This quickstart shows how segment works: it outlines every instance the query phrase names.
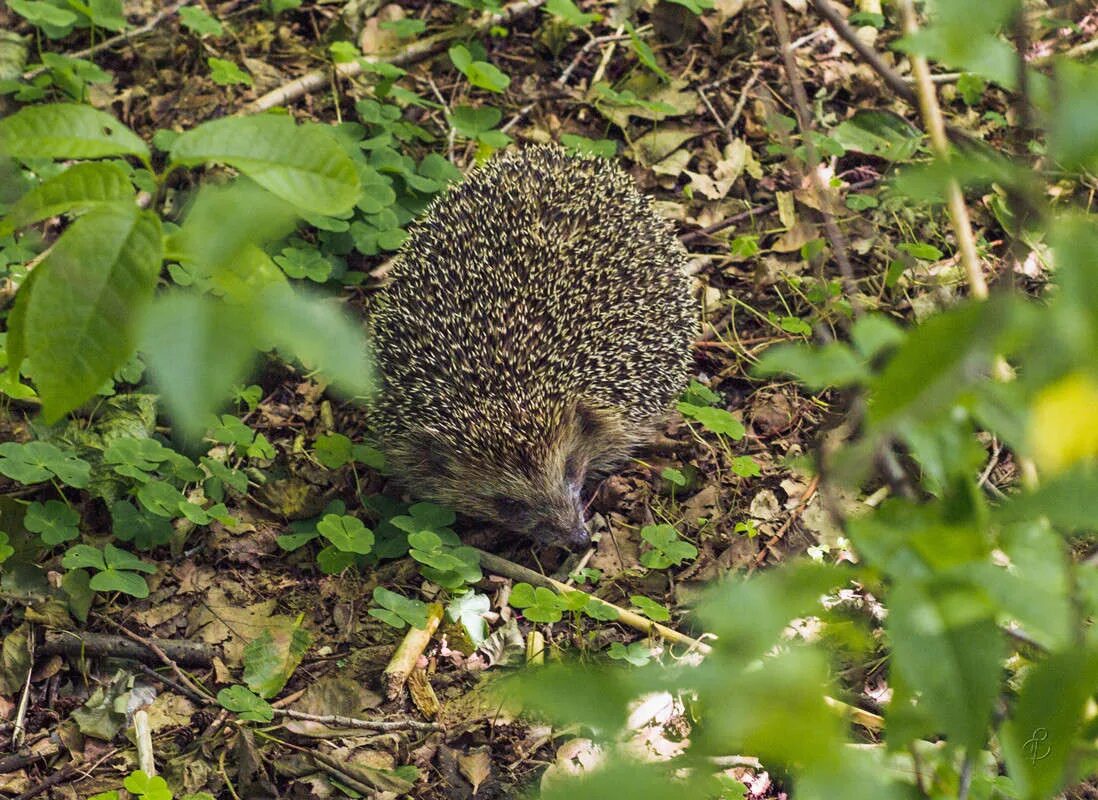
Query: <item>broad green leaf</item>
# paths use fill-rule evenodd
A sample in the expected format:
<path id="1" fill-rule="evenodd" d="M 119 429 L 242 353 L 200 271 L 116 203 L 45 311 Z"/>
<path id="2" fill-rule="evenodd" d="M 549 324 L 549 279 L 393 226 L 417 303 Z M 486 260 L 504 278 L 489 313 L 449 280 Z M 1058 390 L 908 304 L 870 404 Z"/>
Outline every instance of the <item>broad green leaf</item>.
<path id="1" fill-rule="evenodd" d="M 236 168 L 279 197 L 306 211 L 337 216 L 353 207 L 361 192 L 357 169 L 332 133 L 319 124 L 308 123 L 298 126 L 287 116 L 261 115 L 252 117 L 229 117 L 205 123 L 179 136 L 171 146 L 170 155 L 172 165 L 193 166 L 206 163 L 221 163 Z"/>
<path id="2" fill-rule="evenodd" d="M 132 356 L 134 348 L 134 323 L 151 298 L 161 264 L 161 238 L 159 218 L 125 203 L 95 208 L 69 226 L 45 260 L 36 269 L 20 331 L 42 400 L 44 417 L 51 422 L 91 397 Z"/>
<path id="3" fill-rule="evenodd" d="M 133 198 L 134 189 L 126 172 L 114 163 L 78 163 L 42 183 L 20 198 L 10 209 L 6 217 L 0 221 L 0 238 L 19 228 L 69 211 L 83 209 Z"/>
<path id="4" fill-rule="evenodd" d="M 140 331 L 140 348 L 174 422 L 185 436 L 194 437 L 204 430 L 209 416 L 227 403 L 233 386 L 242 381 L 254 357 L 254 338 L 248 320 L 240 308 L 192 292 L 176 292 L 166 294 L 157 299 L 143 319 Z"/>
<path id="5" fill-rule="evenodd" d="M 87 569 L 102 570 L 106 569 L 103 553 L 98 549 L 89 545 L 79 544 L 70 548 L 62 559 L 62 566 L 68 570 L 81 569 Z"/>
<path id="6" fill-rule="evenodd" d="M 998 693 L 1001 661 L 1006 651 L 986 598 L 973 588 L 932 578 L 928 580 L 911 579 L 898 581 L 891 596 L 887 623 L 892 649 L 891 669 L 898 673 L 905 685 L 920 693 L 919 707 L 932 719 L 935 728 L 945 733 L 951 743 L 974 751 L 984 746 L 992 708 Z"/>
<path id="7" fill-rule="evenodd" d="M 19 158 L 87 159 L 132 155 L 148 163 L 149 153 L 147 145 L 132 131 L 110 115 L 86 105 L 60 103 L 28 106 L 0 121 L 0 153 Z"/>
<path id="8" fill-rule="evenodd" d="M 1069 168 L 1098 169 L 1098 104 L 1094 101 L 1098 92 L 1098 65 L 1076 63 L 1062 58 L 1057 64 L 1055 73 L 1058 96 L 1052 107 L 1052 117 L 1049 124 L 1049 153 L 1056 161 Z"/>
<path id="9" fill-rule="evenodd" d="M 1091 648 L 1075 648 L 1052 654 L 1030 671 L 1020 691 L 1010 718 L 1001 731 L 1003 750 L 1009 773 L 1016 783 L 1019 797 L 1035 800 L 1056 796 L 1066 785 L 1076 779 L 1077 755 L 1079 730 L 1087 715 L 1087 706 L 1098 687 L 1098 654 Z"/>
<path id="10" fill-rule="evenodd" d="M 342 391 L 353 396 L 367 395 L 373 389 L 373 370 L 368 345 L 363 328 L 331 302 L 283 287 L 270 287 L 259 300 L 253 314 L 266 339 L 281 351 L 298 359 L 308 367 L 318 370 Z"/>
<path id="11" fill-rule="evenodd" d="M 146 581 L 143 577 L 132 572 L 108 569 L 94 575 L 89 582 L 90 588 L 96 591 L 107 592 L 121 592 L 139 599 L 149 596 L 149 589 Z"/>
<path id="12" fill-rule="evenodd" d="M 266 723 L 272 721 L 274 717 L 271 705 L 244 686 L 234 685 L 218 691 L 217 700 L 223 707 L 240 715 L 241 719 Z"/>
<path id="13" fill-rule="evenodd" d="M 328 514 L 316 526 L 317 532 L 342 552 L 348 552 L 364 555 L 371 552 L 374 539 L 373 532 L 369 529 L 359 520 L 353 516 Z"/>
<path id="14" fill-rule="evenodd" d="M 972 384 L 987 377 L 1002 336 L 1016 324 L 1016 306 L 1005 296 L 983 303 L 969 302 L 931 318 L 910 332 L 906 340 L 886 366 L 871 382 L 872 393 L 866 418 L 873 427 L 903 419 L 924 419 L 940 415 Z"/>
<path id="15" fill-rule="evenodd" d="M 684 416 L 694 419 L 709 431 L 717 434 L 726 435 L 737 441 L 743 438 L 746 432 L 744 426 L 731 413 L 724 409 L 707 406 L 699 406 L 684 402 L 679 402 L 677 408 Z"/>
<path id="16" fill-rule="evenodd" d="M 263 698 L 273 697 L 283 688 L 296 669 L 312 641 L 311 633 L 301 627 L 301 617 L 293 623 L 278 625 L 265 629 L 260 635 L 245 646 L 243 653 L 244 670 L 243 679 L 250 689 Z"/>
<path id="17" fill-rule="evenodd" d="M 860 110 L 852 117 L 839 124 L 831 133 L 831 137 L 846 149 L 880 157 L 890 161 L 906 161 L 915 154 L 922 140 L 922 134 L 902 117 L 886 111 L 872 110 Z"/>
<path id="18" fill-rule="evenodd" d="M 792 375 L 812 391 L 819 391 L 828 387 L 840 388 L 865 382 L 869 376 L 866 366 L 845 343 L 832 342 L 816 347 L 801 343 L 780 344 L 769 348 L 765 351 L 753 370 L 755 374 L 761 377 L 780 375 Z"/>
<path id="19" fill-rule="evenodd" d="M 401 621 L 421 630 L 426 629 L 428 620 L 428 605 L 421 600 L 406 597 L 379 586 L 373 590 L 373 600 L 384 609 L 397 616 Z M 385 619 L 382 615 L 378 618 Z"/>

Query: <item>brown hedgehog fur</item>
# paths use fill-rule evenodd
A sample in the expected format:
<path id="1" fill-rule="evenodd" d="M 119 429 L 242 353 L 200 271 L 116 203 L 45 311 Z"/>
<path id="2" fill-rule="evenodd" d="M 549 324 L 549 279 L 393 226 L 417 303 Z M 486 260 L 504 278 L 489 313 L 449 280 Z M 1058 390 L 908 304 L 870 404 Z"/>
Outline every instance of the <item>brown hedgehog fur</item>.
<path id="1" fill-rule="evenodd" d="M 433 203 L 403 245 L 386 288 L 380 293 L 370 324 L 382 386 L 370 413 L 391 467 L 413 494 L 542 541 L 578 546 L 588 541 L 580 492 L 587 478 L 608 473 L 649 437 L 685 384 L 697 324 L 681 244 L 623 171 L 607 159 L 569 156 L 556 145 L 530 146 L 495 157 Z"/>

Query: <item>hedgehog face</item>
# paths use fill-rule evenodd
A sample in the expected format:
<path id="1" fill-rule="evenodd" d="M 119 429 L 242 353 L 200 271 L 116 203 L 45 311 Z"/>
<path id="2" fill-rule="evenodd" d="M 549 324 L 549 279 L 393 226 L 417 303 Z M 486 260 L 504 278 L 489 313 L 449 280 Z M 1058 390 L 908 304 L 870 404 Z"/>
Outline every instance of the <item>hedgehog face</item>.
<path id="1" fill-rule="evenodd" d="M 573 549 L 589 546 L 590 538 L 584 522 L 583 487 L 589 476 L 614 466 L 626 457 L 633 438 L 626 433 L 620 413 L 595 408 L 582 401 L 575 401 L 543 419 L 553 419 L 554 423 L 507 441 L 482 442 L 470 440 L 457 443 L 427 434 L 419 435 L 401 455 L 401 471 L 408 476 L 408 488 L 418 496 L 434 500 L 468 516 L 480 519 L 538 542 Z"/>

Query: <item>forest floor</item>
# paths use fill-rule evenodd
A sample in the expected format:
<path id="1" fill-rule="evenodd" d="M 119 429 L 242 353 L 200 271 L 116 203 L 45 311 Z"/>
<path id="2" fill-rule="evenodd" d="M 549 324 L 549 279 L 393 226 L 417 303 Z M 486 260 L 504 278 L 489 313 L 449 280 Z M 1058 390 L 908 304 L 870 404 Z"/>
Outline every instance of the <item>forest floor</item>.
<path id="1" fill-rule="evenodd" d="M 270 360 L 256 379 L 258 403 L 241 405 L 240 418 L 270 445 L 237 459 L 250 484 L 225 498 L 231 524 L 177 525 L 174 541 L 142 555 L 157 567 L 146 599 L 102 592 L 82 630 L 103 634 L 104 655 L 80 659 L 48 632 L 35 665 L 25 719 L 28 744 L 44 753 L 19 764 L 0 758 L 0 794 L 76 799 L 115 789 L 137 763 L 123 735 L 101 736 L 111 701 L 142 688 L 149 705 L 158 768 L 184 796 L 205 791 L 216 797 L 332 797 L 344 792 L 424 798 L 510 797 L 536 788 L 545 773 L 586 758 L 573 734 L 511 714 L 483 692 L 484 678 L 504 672 L 531 632 L 540 633 L 549 652 L 588 659 L 689 657 L 689 638 L 704 635 L 687 613 L 701 591 L 719 578 L 747 576 L 802 554 L 834 562 L 847 556 L 831 502 L 849 512 L 875 499 L 872 485 L 862 497 L 822 497 L 814 453 L 842 431 L 843 408 L 837 394 L 808 394 L 791 383 L 752 376 L 759 353 L 778 342 L 842 337 L 852 300 L 901 320 L 917 320 L 966 291 L 942 209 L 913 207 L 891 195 L 886 182 L 897 166 L 924 154 L 918 112 L 886 84 L 830 25 L 801 2 L 787 2 L 792 47 L 818 137 L 819 173 L 843 202 L 837 217 L 852 269 L 844 282 L 826 239 L 819 196 L 805 169 L 791 88 L 770 9 L 763 0 L 714 0 L 698 15 L 687 2 L 640 2 L 630 30 L 615 3 L 577 2 L 580 11 L 602 15 L 569 24 L 527 0 L 511 4 L 512 16 L 471 36 L 423 49 L 420 43 L 481 15 L 448 2 L 319 2 L 271 13 L 270 2 L 202 3 L 221 32 L 160 3 L 126 2 L 130 37 L 106 46 L 79 30 L 57 41 L 42 38 L 10 10 L 0 9 L 0 28 L 26 35 L 35 47 L 91 60 L 107 77 L 87 84 L 89 102 L 114 114 L 145 138 L 271 104 L 301 119 L 356 123 L 375 98 L 401 107 L 401 118 L 428 133 L 393 145 L 416 159 L 438 152 L 464 172 L 498 139 L 452 126 L 449 113 L 460 107 L 490 109 L 479 132 L 501 130 L 517 143 L 553 141 L 613 155 L 676 228 L 686 247 L 702 315 L 689 402 L 730 412 L 743 432 L 671 413 L 662 447 L 645 452 L 597 489 L 590 501 L 591 552 L 568 554 L 492 533 L 462 519 L 454 526 L 466 542 L 587 591 L 616 606 L 661 616 L 687 639 L 663 642 L 625 624 L 568 613 L 556 623 L 536 622 L 506 603 L 519 572 L 486 564 L 475 590 L 489 599 L 487 643 L 476 650 L 458 625 L 446 618 L 416 663 L 410 689 L 387 696 L 383 673 L 406 633 L 367 613 L 376 586 L 429 602 L 441 596 L 408 556 L 325 575 L 312 544 L 289 552 L 280 536 L 309 530 L 332 501 L 374 525 L 386 478 L 359 463 L 332 468 L 316 457 L 317 439 L 340 433 L 359 443 L 366 433 L 360 408 L 325 395 L 324 386 L 295 368 Z M 392 722 L 391 730 L 353 730 L 350 723 L 281 716 L 259 728 L 243 726 L 193 688 L 226 686 L 238 679 L 245 646 L 267 631 L 277 640 L 301 628 L 312 642 L 273 705 L 278 711 Z M 1003 150 L 1012 111 L 999 91 L 944 76 L 938 86 L 949 121 Z M 989 281 L 1044 282 L 1040 268 L 1002 253 L 993 203 L 976 196 L 970 204 Z M 349 249 L 326 287 L 362 314 L 393 253 L 382 248 L 375 256 Z M 474 87 L 446 53 L 458 41 L 511 78 L 502 92 Z M 344 41 L 407 72 L 395 78 L 376 67 L 350 79 L 333 74 L 329 46 Z M 877 661 L 841 676 L 853 703 L 871 712 L 887 680 Z M 642 529 L 671 524 L 697 555 L 660 568 Z M 898 29 L 869 13 L 858 30 L 903 81 L 906 63 L 888 47 Z M 734 770 L 754 798 L 782 796 L 782 780 L 748 758 Z M 988 462 L 987 481 L 1007 486 L 1016 467 L 1006 454 Z M 103 533 L 105 513 L 89 498 L 81 509 L 85 534 Z M 13 439 L 30 438 L 29 418 L 10 407 L 3 425 Z M 318 69 L 322 79 L 292 98 L 269 95 Z M 191 659 L 154 643 L 187 639 L 200 649 Z M 11 720 L 20 692 L 0 695 L 0 718 Z M 663 719 L 652 725 L 666 743 L 682 719 Z M 126 641 L 142 643 L 138 661 L 121 657 Z M 19 489 L 0 476 L 0 495 Z M 0 612 L 7 633 L 12 610 Z"/>

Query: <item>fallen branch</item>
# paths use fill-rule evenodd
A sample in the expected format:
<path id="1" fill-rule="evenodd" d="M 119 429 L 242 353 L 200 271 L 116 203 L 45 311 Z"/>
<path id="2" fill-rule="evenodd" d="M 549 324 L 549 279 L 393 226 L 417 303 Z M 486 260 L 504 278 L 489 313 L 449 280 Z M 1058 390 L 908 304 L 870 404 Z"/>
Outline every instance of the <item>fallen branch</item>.
<path id="1" fill-rule="evenodd" d="M 160 666 L 164 661 L 145 644 L 126 637 L 77 631 L 47 630 L 36 651 L 41 655 L 61 655 L 72 659 L 84 656 L 122 658 L 153 666 Z M 211 667 L 215 653 L 213 649 L 201 643 L 177 639 L 149 639 L 171 660 L 184 667 Z"/>
<path id="2" fill-rule="evenodd" d="M 421 60 L 441 51 L 451 41 L 476 35 L 498 25 L 509 24 L 540 7 L 546 0 L 522 0 L 496 13 L 484 15 L 474 23 L 456 26 L 452 29 L 416 42 L 400 52 L 387 56 L 365 56 L 354 61 L 337 64 L 334 69 L 337 76 L 347 78 L 357 77 L 364 71 L 364 65 L 386 63 L 395 66 L 404 66 Z M 306 74 L 262 96 L 245 107 L 244 113 L 258 113 L 285 104 L 330 85 L 332 67 L 325 67 Z"/>
<path id="3" fill-rule="evenodd" d="M 443 614 L 443 607 L 437 603 L 433 603 L 428 606 L 428 617 L 426 627 L 422 629 L 411 627 L 383 672 L 382 680 L 388 699 L 394 699 L 400 695 L 408 678 L 439 625 Z"/>
<path id="4" fill-rule="evenodd" d="M 317 715 L 286 709 L 279 709 L 274 709 L 275 715 L 300 720 L 313 722 L 336 728 L 350 728 L 384 732 L 407 730 L 430 732 L 444 730 L 440 724 L 415 720 L 371 720 L 335 715 Z"/>

